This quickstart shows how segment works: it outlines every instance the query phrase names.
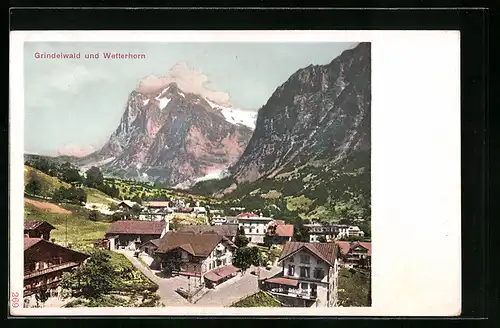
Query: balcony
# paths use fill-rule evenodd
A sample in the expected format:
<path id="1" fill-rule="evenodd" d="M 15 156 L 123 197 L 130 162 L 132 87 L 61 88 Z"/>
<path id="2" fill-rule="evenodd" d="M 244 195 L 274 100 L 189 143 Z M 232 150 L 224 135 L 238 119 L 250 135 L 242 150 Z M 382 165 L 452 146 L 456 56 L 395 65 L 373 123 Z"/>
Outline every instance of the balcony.
<path id="1" fill-rule="evenodd" d="M 310 290 L 305 290 L 292 288 L 280 287 L 275 287 L 277 288 L 272 288 L 268 290 L 269 292 L 278 294 L 286 296 L 299 298 L 312 299 L 310 300 L 316 299 L 318 293 Z"/>
<path id="2" fill-rule="evenodd" d="M 79 264 L 78 262 L 67 262 L 65 263 L 52 265 L 46 268 L 35 270 L 29 268 L 29 267 L 25 266 L 24 273 L 24 279 L 27 279 L 35 277 L 53 272 L 76 266 L 80 265 Z"/>

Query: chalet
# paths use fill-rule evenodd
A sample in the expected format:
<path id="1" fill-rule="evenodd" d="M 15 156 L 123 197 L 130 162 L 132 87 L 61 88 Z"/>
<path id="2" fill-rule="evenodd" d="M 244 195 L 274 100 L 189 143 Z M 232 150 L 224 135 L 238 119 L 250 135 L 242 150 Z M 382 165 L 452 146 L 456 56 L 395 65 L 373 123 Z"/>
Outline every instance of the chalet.
<path id="1" fill-rule="evenodd" d="M 211 232 L 212 231 L 226 237 L 228 239 L 233 242 L 234 242 L 236 236 L 238 231 L 238 225 L 219 225 L 215 226 L 205 225 L 187 225 L 178 227 L 178 231 L 191 231 L 197 233 Z"/>
<path id="2" fill-rule="evenodd" d="M 168 220 L 167 216 L 172 213 L 173 213 L 173 209 L 169 207 L 169 201 L 152 201 L 148 202 L 143 202 L 143 210 L 139 216 L 139 220 L 144 220 L 157 221 Z"/>
<path id="3" fill-rule="evenodd" d="M 260 283 L 261 288 L 272 294 L 283 303 L 290 306 L 301 307 L 332 307 L 337 305 L 337 293 L 338 265 L 336 259 L 334 243 L 319 243 L 287 242 L 284 246 L 278 262 L 282 265 L 282 271 L 278 274 L 272 277 L 262 280 Z"/>
<path id="4" fill-rule="evenodd" d="M 50 296 L 56 296 L 61 291 L 59 285 L 63 273 L 70 271 L 77 267 L 87 259 L 88 255 L 69 249 L 53 243 L 41 238 L 36 238 L 24 237 L 24 286 L 23 293 L 26 307 L 36 303 L 36 295 L 39 291 L 48 292 Z"/>
<path id="5" fill-rule="evenodd" d="M 258 244 L 263 244 L 267 232 L 267 228 L 269 224 L 274 219 L 265 217 L 252 213 L 242 213 L 236 216 L 239 227 L 243 227 L 246 236 L 251 243 Z"/>
<path id="6" fill-rule="evenodd" d="M 270 222 L 267 229 L 266 235 L 264 238 L 264 243 L 267 245 L 279 244 L 280 245 L 284 244 L 292 239 L 294 232 L 294 228 L 293 224 L 285 224 L 284 221 L 279 220 L 275 220 Z"/>
<path id="7" fill-rule="evenodd" d="M 196 233 L 192 231 L 169 231 L 158 242 L 158 247 L 155 252 L 155 257 L 159 259 L 160 267 L 160 271 L 167 267 L 171 267 L 171 273 L 191 277 L 199 278 L 201 283 L 205 283 L 206 286 L 213 287 L 222 282 L 234 276 L 239 270 L 232 265 L 232 261 L 233 253 L 236 248 L 233 242 L 222 235 L 211 231 L 202 233 Z"/>
<path id="8" fill-rule="evenodd" d="M 41 238 L 46 240 L 50 240 L 50 234 L 52 230 L 57 229 L 46 221 L 25 221 L 24 224 L 24 232 L 25 236 L 32 238 Z"/>
<path id="9" fill-rule="evenodd" d="M 361 242 L 357 241 L 353 242 L 345 241 L 336 241 L 335 244 L 337 248 L 337 251 L 339 262 L 340 263 L 347 266 L 362 266 L 371 267 L 371 242 Z"/>
<path id="10" fill-rule="evenodd" d="M 125 211 L 127 210 L 131 210 L 135 205 L 140 206 L 138 203 L 128 200 L 125 200 L 118 204 L 118 208 Z"/>
<path id="11" fill-rule="evenodd" d="M 160 238 L 168 231 L 169 227 L 168 221 L 153 221 L 131 220 L 114 221 L 109 227 L 105 235 L 106 239 L 109 240 L 109 248 L 113 250 L 121 248 L 126 248 L 134 250 L 139 246 L 150 240 Z"/>

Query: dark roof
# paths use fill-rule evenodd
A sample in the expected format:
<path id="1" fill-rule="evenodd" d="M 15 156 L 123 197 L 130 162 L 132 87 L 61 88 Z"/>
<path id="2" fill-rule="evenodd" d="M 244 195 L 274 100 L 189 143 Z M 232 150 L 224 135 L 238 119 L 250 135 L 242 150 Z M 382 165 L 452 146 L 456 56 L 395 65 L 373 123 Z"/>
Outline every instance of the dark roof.
<path id="1" fill-rule="evenodd" d="M 234 224 L 231 224 L 227 225 L 217 225 L 213 226 L 209 225 L 188 225 L 180 226 L 178 230 L 181 231 L 192 231 L 196 233 L 199 233 L 208 232 L 212 231 L 224 236 L 228 236 L 232 237 L 236 236 L 238 228 L 238 225 Z"/>
<path id="2" fill-rule="evenodd" d="M 57 248 L 63 249 L 74 254 L 76 254 L 80 256 L 84 259 L 89 257 L 89 255 L 76 251 L 73 250 L 59 245 L 48 241 L 41 238 L 33 238 L 25 237 L 24 240 L 24 251 L 40 243 L 45 243 Z"/>
<path id="3" fill-rule="evenodd" d="M 54 226 L 49 223 L 45 221 L 24 221 L 24 230 L 34 230 L 44 224 L 50 228 L 52 229 L 56 229 Z"/>
<path id="4" fill-rule="evenodd" d="M 287 242 L 284 246 L 281 253 L 279 261 L 281 261 L 287 257 L 292 255 L 296 253 L 301 250 L 308 250 L 316 256 L 329 264 L 333 266 L 335 262 L 335 243 L 317 243 L 295 242 Z"/>
<path id="5" fill-rule="evenodd" d="M 150 234 L 154 235 L 155 234 L 161 235 L 166 225 L 166 221 L 152 221 L 130 220 L 122 220 L 113 222 L 109 227 L 106 234 L 136 234 L 141 235 Z"/>
<path id="6" fill-rule="evenodd" d="M 142 246 L 147 244 L 150 243 L 156 246 L 157 247 L 159 247 L 159 244 L 161 239 L 159 238 L 157 239 L 153 239 L 146 242 L 141 245 L 140 247 L 142 247 Z"/>
<path id="7" fill-rule="evenodd" d="M 161 238 L 157 252 L 164 253 L 177 248 L 181 248 L 194 256 L 200 256 L 204 257 L 208 256 L 221 241 L 225 241 L 230 245 L 234 247 L 234 244 L 225 237 L 214 232 L 195 233 L 191 231 L 179 232 L 181 231 L 169 231 Z"/>

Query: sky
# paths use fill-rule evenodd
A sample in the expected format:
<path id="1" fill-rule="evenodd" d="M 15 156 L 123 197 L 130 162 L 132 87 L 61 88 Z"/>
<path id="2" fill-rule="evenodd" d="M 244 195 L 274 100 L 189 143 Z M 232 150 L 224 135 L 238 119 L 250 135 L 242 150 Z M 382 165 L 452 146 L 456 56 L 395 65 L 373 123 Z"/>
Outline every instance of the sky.
<path id="1" fill-rule="evenodd" d="M 103 42 L 99 43 L 81 42 L 26 42 L 24 48 L 25 138 L 25 152 L 51 156 L 61 154 L 84 155 L 101 147 L 118 126 L 126 105 L 129 94 L 139 86 L 143 87 L 171 79 L 181 78 L 188 82 L 194 91 L 227 102 L 238 108 L 256 111 L 265 104 L 274 91 L 297 70 L 310 65 L 323 65 L 329 63 L 343 51 L 356 45 L 355 43 L 296 43 L 136 43 Z M 34 58 L 36 53 L 80 53 L 80 59 L 46 59 Z M 103 52 L 132 53 L 145 54 L 146 59 L 103 59 Z M 100 53 L 99 59 L 85 59 L 83 55 Z"/>

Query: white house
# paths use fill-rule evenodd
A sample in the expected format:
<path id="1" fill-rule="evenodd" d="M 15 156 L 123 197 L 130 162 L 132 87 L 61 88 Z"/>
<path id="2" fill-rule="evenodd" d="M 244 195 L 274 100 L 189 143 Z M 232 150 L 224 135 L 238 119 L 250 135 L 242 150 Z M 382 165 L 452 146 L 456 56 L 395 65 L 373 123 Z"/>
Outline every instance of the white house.
<path id="1" fill-rule="evenodd" d="M 364 232 L 357 226 L 346 226 L 348 227 L 343 227 L 339 228 L 339 232 L 338 233 L 337 238 L 354 237 L 362 237 L 364 236 Z"/>
<path id="2" fill-rule="evenodd" d="M 245 235 L 251 243 L 255 244 L 264 243 L 264 237 L 266 236 L 267 230 L 269 223 L 273 221 L 273 218 L 269 218 L 259 215 L 252 213 L 242 213 L 237 216 L 238 227 L 244 227 Z"/>
<path id="3" fill-rule="evenodd" d="M 335 243 L 319 243 L 287 242 L 283 248 L 279 261 L 282 266 L 282 271 L 277 275 L 262 281 L 262 288 L 271 293 L 282 302 L 291 306 L 300 307 L 332 307 L 337 306 L 337 297 L 338 267 L 335 254 Z"/>

